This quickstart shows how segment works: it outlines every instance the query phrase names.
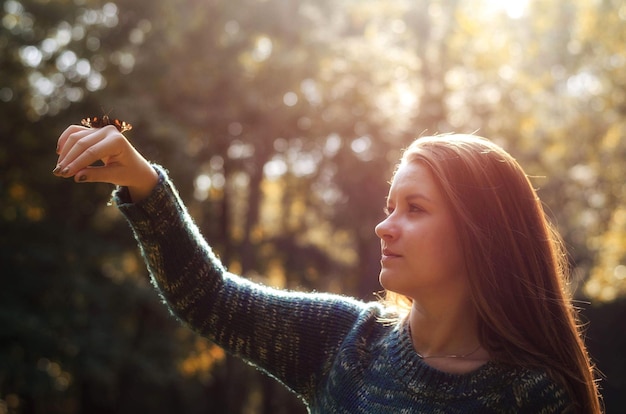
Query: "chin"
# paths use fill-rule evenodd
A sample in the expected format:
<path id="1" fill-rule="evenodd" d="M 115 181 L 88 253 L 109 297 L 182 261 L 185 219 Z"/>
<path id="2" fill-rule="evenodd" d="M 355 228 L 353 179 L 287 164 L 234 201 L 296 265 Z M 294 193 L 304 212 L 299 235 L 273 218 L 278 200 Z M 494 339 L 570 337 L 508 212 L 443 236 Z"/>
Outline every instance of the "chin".
<path id="1" fill-rule="evenodd" d="M 411 280 L 407 280 L 406 275 L 404 275 L 382 270 L 379 275 L 379 282 L 382 287 L 386 290 L 394 293 L 400 295 L 412 298 L 415 292 L 415 287 Z"/>
<path id="2" fill-rule="evenodd" d="M 379 282 L 382 287 L 386 290 L 388 290 L 399 293 L 397 289 L 398 287 L 396 278 L 388 272 L 385 272 L 384 270 L 380 272 L 379 277 Z"/>

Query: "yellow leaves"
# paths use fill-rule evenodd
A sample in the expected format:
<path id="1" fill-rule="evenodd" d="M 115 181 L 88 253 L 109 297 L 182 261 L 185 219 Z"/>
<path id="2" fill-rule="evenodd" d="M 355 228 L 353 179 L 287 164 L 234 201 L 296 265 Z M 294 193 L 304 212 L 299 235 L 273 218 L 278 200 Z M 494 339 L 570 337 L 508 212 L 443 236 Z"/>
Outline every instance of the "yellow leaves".
<path id="1" fill-rule="evenodd" d="M 46 358 L 40 358 L 37 364 L 37 368 L 41 371 L 47 373 L 52 381 L 54 386 L 56 390 L 61 391 L 66 391 L 73 381 L 73 377 L 71 373 L 63 369 L 62 364 L 58 362 L 52 361 Z"/>
<path id="2" fill-rule="evenodd" d="M 281 180 L 267 180 L 267 179 L 262 182 L 263 200 L 260 211 L 260 223 L 264 229 L 263 233 L 271 237 L 280 233 L 283 213 L 281 202 L 285 188 L 284 182 Z"/>
<path id="3" fill-rule="evenodd" d="M 521 136 L 527 136 L 531 137 L 536 135 L 538 124 L 537 119 L 533 117 L 526 117 L 522 119 L 521 118 L 519 128 Z"/>
<path id="4" fill-rule="evenodd" d="M 476 34 L 481 33 L 484 27 L 481 21 L 471 14 L 461 8 L 455 15 L 457 24 L 460 31 L 469 34 Z"/>
<path id="5" fill-rule="evenodd" d="M 622 295 L 626 294 L 626 207 L 621 207 L 614 211 L 607 230 L 604 234 L 595 239 L 596 245 L 598 252 L 598 258 L 584 289 L 589 296 L 597 300 L 605 302 L 611 301 Z"/>
<path id="6" fill-rule="evenodd" d="M 609 152 L 616 150 L 622 144 L 623 136 L 623 129 L 621 125 L 617 124 L 609 128 L 609 129 L 604 136 L 601 143 L 601 150 Z"/>
<path id="7" fill-rule="evenodd" d="M 23 201 L 26 195 L 26 190 L 24 186 L 18 183 L 14 183 L 10 188 L 9 190 L 9 194 L 12 199 L 16 201 Z"/>
<path id="8" fill-rule="evenodd" d="M 272 259 L 274 260 L 270 260 L 266 273 L 267 277 L 266 284 L 269 286 L 279 288 L 286 288 L 286 277 L 284 272 L 284 268 L 281 261 L 277 259 Z"/>
<path id="9" fill-rule="evenodd" d="M 354 248 L 354 239 L 350 233 L 343 231 L 338 231 L 328 223 L 322 223 L 318 226 L 310 229 L 306 234 L 306 241 L 311 244 L 326 252 L 326 254 L 338 263 L 342 263 L 346 265 L 352 265 L 356 264 L 358 259 L 357 254 Z"/>
<path id="10" fill-rule="evenodd" d="M 8 185 L 8 200 L 2 202 L 2 208 L 0 211 L 0 217 L 7 221 L 14 221 L 19 217 L 23 217 L 32 222 L 40 222 L 45 216 L 45 210 L 41 205 L 35 192 L 31 191 L 24 183 L 15 182 Z"/>
<path id="11" fill-rule="evenodd" d="M 42 220 L 44 216 L 44 209 L 40 207 L 28 206 L 25 211 L 26 215 L 26 216 L 30 221 L 37 222 Z"/>
<path id="12" fill-rule="evenodd" d="M 145 284 L 146 282 L 145 272 L 143 262 L 136 252 L 131 251 L 118 255 L 108 256 L 103 256 L 101 260 L 101 271 L 106 277 L 117 283 L 121 283 L 127 280 L 134 280 L 138 283 Z"/>
<path id="13" fill-rule="evenodd" d="M 212 370 L 216 364 L 223 360 L 225 356 L 224 350 L 216 345 L 207 340 L 197 336 L 192 350 L 187 357 L 182 360 L 179 364 L 179 369 L 182 374 L 189 377 L 193 376 L 197 376 L 203 379 L 208 379 Z"/>

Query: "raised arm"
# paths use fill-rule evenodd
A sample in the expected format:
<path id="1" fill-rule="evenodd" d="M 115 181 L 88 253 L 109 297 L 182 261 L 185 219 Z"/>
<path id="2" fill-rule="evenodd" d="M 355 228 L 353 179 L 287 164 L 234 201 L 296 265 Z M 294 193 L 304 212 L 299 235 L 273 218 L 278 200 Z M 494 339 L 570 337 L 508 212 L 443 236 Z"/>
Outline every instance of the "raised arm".
<path id="1" fill-rule="evenodd" d="M 192 328 L 234 354 L 267 371 L 305 398 L 312 396 L 320 380 L 327 372 L 340 345 L 366 307 L 363 303 L 339 296 L 290 292 L 271 289 L 252 283 L 238 276 L 229 274 L 200 233 L 186 209 L 165 170 L 146 161 L 115 128 L 89 129 L 72 125 L 60 136 L 58 148 L 59 160 L 54 174 L 64 177 L 73 177 L 78 182 L 108 182 L 120 186 L 114 195 L 115 202 L 128 221 L 139 244 L 153 281 L 172 312 Z M 93 167 L 89 165 L 101 159 L 105 166 Z"/>
<path id="2" fill-rule="evenodd" d="M 191 328 L 237 356 L 263 369 L 305 398 L 311 398 L 322 380 L 328 372 L 343 340 L 366 309 L 363 303 L 341 296 L 292 292 L 265 287 L 228 272 L 198 230 L 165 171 L 155 165 L 160 174 L 160 181 L 149 197 L 137 203 L 127 204 L 125 188 L 118 190 L 115 195 L 116 203 L 129 222 L 140 245 L 152 278 L 172 312 Z"/>

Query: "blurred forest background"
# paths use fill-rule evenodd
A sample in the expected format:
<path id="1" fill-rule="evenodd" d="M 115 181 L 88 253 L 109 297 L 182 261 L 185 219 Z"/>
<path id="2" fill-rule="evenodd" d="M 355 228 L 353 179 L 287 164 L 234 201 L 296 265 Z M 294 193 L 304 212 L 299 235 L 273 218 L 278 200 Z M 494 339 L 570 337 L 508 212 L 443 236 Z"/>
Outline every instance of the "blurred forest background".
<path id="1" fill-rule="evenodd" d="M 487 136 L 507 148 L 528 171 L 568 245 L 573 272 L 572 287 L 588 326 L 589 351 L 606 377 L 601 383 L 608 413 L 624 412 L 626 405 L 626 138 L 626 5 L 620 0 L 164 0 L 118 0 L 114 3 L 91 0 L 3 0 L 0 5 L 0 413 L 305 413 L 303 406 L 292 394 L 178 324 L 168 313 L 151 286 L 131 233 L 115 207 L 106 206 L 112 187 L 102 184 L 81 185 L 54 177 L 56 139 L 66 126 L 84 117 L 108 114 L 134 124 L 128 136 L 145 156 L 167 167 L 201 229 L 231 270 L 267 284 L 294 289 L 338 292 L 373 301 L 378 290 L 379 246 L 372 228 L 380 220 L 390 174 L 401 149 L 417 136 L 456 131 Z"/>

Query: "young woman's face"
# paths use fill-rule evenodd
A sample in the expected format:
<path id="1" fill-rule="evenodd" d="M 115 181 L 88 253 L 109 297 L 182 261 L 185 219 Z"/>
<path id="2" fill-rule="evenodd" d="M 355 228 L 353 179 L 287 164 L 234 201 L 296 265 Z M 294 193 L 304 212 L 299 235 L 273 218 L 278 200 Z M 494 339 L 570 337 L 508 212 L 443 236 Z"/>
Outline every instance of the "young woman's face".
<path id="1" fill-rule="evenodd" d="M 467 282 L 463 256 L 450 209 L 434 180 L 430 171 L 423 163 L 413 162 L 401 165 L 394 177 L 387 200 L 387 217 L 376 226 L 375 232 L 381 240 L 381 262 L 380 283 L 386 289 L 416 299 L 421 295 L 444 294 L 466 289 Z"/>

